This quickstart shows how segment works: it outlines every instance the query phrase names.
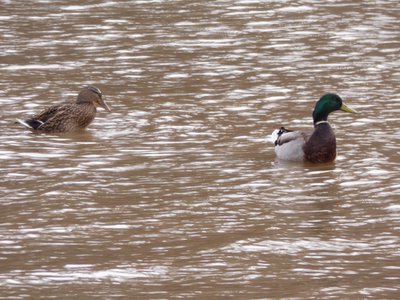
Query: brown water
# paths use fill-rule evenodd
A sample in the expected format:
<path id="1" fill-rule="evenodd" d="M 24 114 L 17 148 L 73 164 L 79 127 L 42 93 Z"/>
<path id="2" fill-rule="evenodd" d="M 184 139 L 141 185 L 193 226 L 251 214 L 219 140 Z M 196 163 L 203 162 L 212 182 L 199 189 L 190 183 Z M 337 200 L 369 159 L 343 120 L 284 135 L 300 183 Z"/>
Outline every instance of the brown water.
<path id="1" fill-rule="evenodd" d="M 400 181 L 399 177 L 400 105 L 400 9 L 397 1 L 261 1 L 257 0 L 177 1 L 89 1 L 5 1 L 0 1 L 0 172 L 0 299 L 259 299 L 280 298 L 303 299 L 395 299 L 400 297 Z M 360 111 L 359 116 L 337 112 L 329 117 L 337 132 L 338 157 L 335 163 L 327 165 L 309 165 L 285 163 L 275 159 L 274 149 L 267 137 L 273 129 L 282 125 L 297 129 L 310 129 L 313 104 L 322 94 L 329 91 L 340 94 L 349 106 Z M 34 134 L 13 122 L 51 104 L 74 98 L 82 86 L 91 83 L 101 88 L 113 112 L 99 111 L 96 119 L 85 132 L 62 135 Z"/>

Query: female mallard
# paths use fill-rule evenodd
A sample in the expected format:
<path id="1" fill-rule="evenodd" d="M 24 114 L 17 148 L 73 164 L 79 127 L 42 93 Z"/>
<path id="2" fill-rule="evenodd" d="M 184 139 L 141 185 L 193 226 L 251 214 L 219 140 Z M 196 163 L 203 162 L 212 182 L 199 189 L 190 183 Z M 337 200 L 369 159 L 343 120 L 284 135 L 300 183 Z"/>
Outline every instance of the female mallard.
<path id="1" fill-rule="evenodd" d="M 70 132 L 86 128 L 93 120 L 96 114 L 96 105 L 100 106 L 110 112 L 111 111 L 107 104 L 103 100 L 101 91 L 96 86 L 86 86 L 78 95 L 77 100 L 73 103 L 68 103 L 51 106 L 45 109 L 39 113 L 24 121 L 20 120 L 16 121 L 27 127 L 34 130 L 48 132 Z"/>
<path id="2" fill-rule="evenodd" d="M 274 141 L 276 154 L 279 159 L 294 161 L 306 161 L 314 163 L 321 163 L 332 162 L 336 156 L 336 139 L 333 131 L 327 120 L 329 114 L 334 111 L 339 110 L 352 113 L 357 113 L 346 105 L 338 95 L 329 93 L 322 96 L 316 104 L 313 113 L 314 131 L 309 133 L 292 131 L 288 130 L 283 127 L 274 131 L 271 136 L 273 143 Z"/>

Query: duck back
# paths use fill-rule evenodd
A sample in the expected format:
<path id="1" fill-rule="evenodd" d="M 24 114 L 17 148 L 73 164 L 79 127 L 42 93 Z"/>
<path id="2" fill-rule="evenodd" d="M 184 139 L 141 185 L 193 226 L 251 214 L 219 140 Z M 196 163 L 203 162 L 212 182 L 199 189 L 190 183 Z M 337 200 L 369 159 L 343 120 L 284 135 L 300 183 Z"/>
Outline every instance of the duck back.
<path id="1" fill-rule="evenodd" d="M 29 119 L 24 121 L 28 124 L 38 125 L 40 126 L 30 126 L 34 129 L 47 132 L 68 132 L 86 128 L 93 120 L 96 114 L 96 107 L 91 103 L 72 103 L 66 104 L 52 106 L 46 109 Z"/>

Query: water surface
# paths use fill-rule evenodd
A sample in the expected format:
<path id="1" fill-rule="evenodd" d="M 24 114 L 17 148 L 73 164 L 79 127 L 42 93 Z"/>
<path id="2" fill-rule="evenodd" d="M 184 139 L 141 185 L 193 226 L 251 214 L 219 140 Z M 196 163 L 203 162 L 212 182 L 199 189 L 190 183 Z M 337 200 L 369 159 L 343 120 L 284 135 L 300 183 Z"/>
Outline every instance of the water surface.
<path id="1" fill-rule="evenodd" d="M 91 298 L 170 299 L 266 299 L 270 298 L 315 299 L 396 299 L 400 291 L 399 238 L 400 220 L 399 139 L 399 80 L 400 12 L 396 1 L 307 1 L 269 2 L 252 0 L 234 1 L 93 1 L 89 4 L 60 0 L 31 3 L 0 1 L 0 128 L 1 211 L 0 232 L 0 299 Z M 315 102 L 324 92 L 336 92 L 360 115 L 337 112 L 329 117 L 337 132 L 338 156 L 335 163 L 323 165 L 294 164 L 276 160 L 273 148 L 267 137 L 273 129 L 282 125 L 294 129 L 311 129 L 311 112 Z M 102 90 L 113 112 L 109 114 L 100 108 L 95 120 L 86 131 L 72 134 L 34 134 L 14 123 L 15 119 L 31 114 L 48 105 L 74 98 L 84 84 L 94 84 Z"/>

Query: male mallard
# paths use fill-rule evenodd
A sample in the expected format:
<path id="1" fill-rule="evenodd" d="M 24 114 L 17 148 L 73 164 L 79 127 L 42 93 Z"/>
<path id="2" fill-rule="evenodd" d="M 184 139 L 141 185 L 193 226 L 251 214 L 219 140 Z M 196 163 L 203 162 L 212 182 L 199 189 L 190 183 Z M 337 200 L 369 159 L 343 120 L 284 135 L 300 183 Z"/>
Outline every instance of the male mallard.
<path id="1" fill-rule="evenodd" d="M 336 139 L 333 131 L 327 120 L 329 114 L 334 111 L 339 110 L 352 113 L 357 113 L 347 106 L 338 95 L 329 93 L 322 96 L 316 104 L 313 113 L 314 131 L 309 133 L 291 131 L 284 128 L 277 129 L 272 133 L 271 138 L 275 145 L 275 151 L 278 158 L 283 160 L 296 161 L 306 161 L 314 163 L 324 163 L 333 161 L 336 156 Z"/>
<path id="2" fill-rule="evenodd" d="M 29 128 L 35 130 L 47 132 L 70 132 L 85 128 L 94 120 L 96 113 L 96 105 L 100 106 L 110 112 L 111 111 L 107 104 L 103 100 L 101 91 L 96 86 L 87 86 L 81 90 L 75 102 L 56 105 L 47 108 L 39 113 L 24 121 L 18 120 L 16 121 Z"/>

